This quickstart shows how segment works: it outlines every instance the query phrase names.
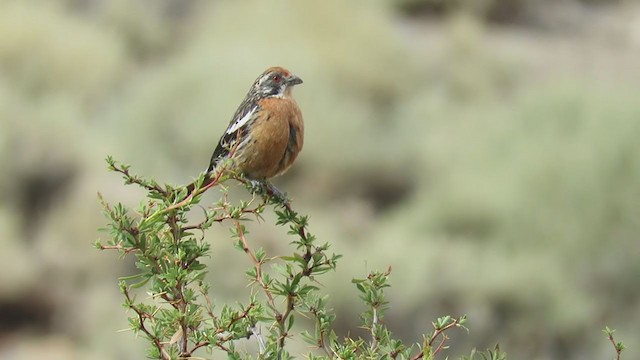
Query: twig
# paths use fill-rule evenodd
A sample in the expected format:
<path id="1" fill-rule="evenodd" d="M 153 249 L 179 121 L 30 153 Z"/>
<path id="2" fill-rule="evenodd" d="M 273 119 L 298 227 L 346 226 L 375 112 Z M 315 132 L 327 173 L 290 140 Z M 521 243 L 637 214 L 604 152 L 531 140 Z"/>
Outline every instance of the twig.
<path id="1" fill-rule="evenodd" d="M 201 188 L 196 189 L 192 192 L 182 201 L 167 208 L 163 210 L 163 213 L 179 208 L 183 206 L 189 202 L 194 197 L 205 192 L 210 188 L 217 185 L 224 172 L 224 167 L 218 171 L 213 179 L 205 186 Z"/>
<path id="2" fill-rule="evenodd" d="M 239 239 L 241 240 L 243 250 L 250 258 L 254 265 L 256 272 L 255 281 L 257 281 L 263 290 L 263 292 L 267 298 L 267 304 L 272 310 L 279 329 L 278 345 L 280 351 L 284 348 L 284 344 L 287 334 L 286 325 L 286 321 L 294 307 L 294 298 L 291 294 L 287 296 L 287 303 L 285 312 L 281 313 L 276 307 L 275 300 L 268 285 L 264 282 L 262 274 L 262 263 L 256 256 L 249 246 L 244 233 L 243 228 L 239 221 L 235 220 L 236 227 Z"/>
<path id="3" fill-rule="evenodd" d="M 248 317 L 250 310 L 254 308 L 256 304 L 252 302 L 245 308 L 241 314 L 231 319 L 228 324 L 223 327 L 216 325 L 215 335 L 218 336 L 227 331 L 232 325 L 241 320 Z M 229 353 L 231 351 L 222 344 L 227 342 L 233 339 L 233 334 L 228 335 L 223 337 L 219 337 L 215 345 L 219 348 Z M 191 354 L 201 347 L 207 346 L 211 345 L 209 341 L 201 341 L 194 346 L 189 353 Z M 210 311 L 209 313 L 213 318 L 214 316 Z M 209 303 L 209 300 L 206 301 Z"/>
<path id="4" fill-rule="evenodd" d="M 431 347 L 435 341 L 438 336 L 442 335 L 443 339 L 433 353 L 434 356 L 443 349 L 444 342 L 448 339 L 443 333 L 449 329 L 455 326 L 460 325 L 458 319 L 453 319 L 451 323 L 439 329 L 435 329 L 427 345 L 427 346 Z M 424 354 L 424 351 L 422 351 L 411 359 L 415 360 L 423 358 Z"/>
<path id="5" fill-rule="evenodd" d="M 376 306 L 372 306 L 372 324 L 370 330 L 370 331 L 372 338 L 371 346 L 371 350 L 375 350 L 378 346 L 378 338 L 376 334 L 378 322 L 379 322 L 378 314 Z"/>
<path id="6" fill-rule="evenodd" d="M 125 254 L 135 251 L 140 249 L 134 248 L 124 248 L 121 244 L 115 245 L 105 245 L 99 244 L 99 249 L 102 250 L 120 250 L 124 251 Z"/>
<path id="7" fill-rule="evenodd" d="M 439 344 L 433 352 L 434 356 L 440 352 L 443 348 L 446 341 L 447 340 L 449 339 L 447 335 L 445 334 L 443 334 L 441 340 Z"/>
<path id="8" fill-rule="evenodd" d="M 207 220 L 204 221 L 198 224 L 190 225 L 182 227 L 183 231 L 194 230 L 202 230 L 202 226 Z M 216 222 L 220 223 L 226 220 L 232 219 L 233 217 L 229 214 L 225 214 L 225 215 L 217 217 L 211 219 L 212 222 Z M 256 207 L 256 208 L 249 209 L 245 209 L 241 210 L 241 215 L 244 214 L 254 214 L 258 211 L 260 207 Z"/>
<path id="9" fill-rule="evenodd" d="M 205 192 L 212 187 L 218 184 L 222 176 L 225 172 L 226 168 L 224 165 L 220 167 L 216 167 L 213 171 L 215 175 L 209 184 L 203 187 L 198 189 L 194 189 L 184 200 L 165 209 L 165 212 L 177 208 L 181 207 L 188 203 L 194 197 Z M 231 159 L 233 158 L 241 142 L 236 141 L 226 157 L 226 158 Z M 237 135 L 240 136 L 241 134 Z"/>
<path id="10" fill-rule="evenodd" d="M 130 174 L 128 166 L 123 165 L 122 167 L 118 167 L 116 163 L 109 161 L 109 169 L 115 172 L 122 174 L 127 182 L 136 184 L 150 191 L 155 191 L 166 196 L 170 193 L 167 190 L 162 188 L 158 185 L 154 183 L 150 185 L 146 183 L 140 178 L 137 176 Z"/>
<path id="11" fill-rule="evenodd" d="M 135 306 L 133 301 L 129 294 L 127 287 L 123 287 L 123 292 L 127 301 L 130 305 L 129 306 L 138 316 L 139 321 L 140 325 L 140 330 L 144 332 L 149 339 L 153 342 L 160 352 L 163 360 L 169 360 L 171 359 L 170 355 L 166 351 L 162 343 L 159 338 L 155 336 L 146 328 L 145 323 L 146 318 L 151 318 L 151 316 Z"/>
<path id="12" fill-rule="evenodd" d="M 277 317 L 279 314 L 275 305 L 275 301 L 270 291 L 268 285 L 264 281 L 262 275 L 262 271 L 261 262 L 257 258 L 254 253 L 249 246 L 245 236 L 244 231 L 242 226 L 238 220 L 234 220 L 235 225 L 238 232 L 238 236 L 242 244 L 243 250 L 250 258 L 254 264 L 256 271 L 256 280 L 260 285 L 262 287 L 263 291 L 267 297 L 269 306 L 276 314 Z"/>
<path id="13" fill-rule="evenodd" d="M 607 337 L 613 346 L 616 352 L 616 360 L 620 360 L 621 354 L 624 349 L 625 348 L 618 343 L 617 344 L 613 337 L 613 331 L 609 331 L 607 334 Z"/>

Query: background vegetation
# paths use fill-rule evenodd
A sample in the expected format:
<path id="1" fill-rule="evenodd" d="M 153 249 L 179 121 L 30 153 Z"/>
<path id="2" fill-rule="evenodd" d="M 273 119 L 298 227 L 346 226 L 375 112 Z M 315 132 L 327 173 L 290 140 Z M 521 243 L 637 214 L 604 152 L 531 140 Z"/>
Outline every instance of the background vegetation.
<path id="1" fill-rule="evenodd" d="M 281 2 L 74 0 L 46 1 L 0 1 L 0 215 L 0 359 L 140 359 L 145 343 L 117 330 L 127 328 L 115 277 L 133 273 L 132 265 L 91 247 L 104 223 L 95 193 L 133 205 L 142 194 L 123 187 L 118 177 L 105 171 L 104 157 L 109 154 L 132 165 L 139 174 L 169 182 L 187 183 L 203 169 L 219 136 L 254 78 L 266 67 L 277 64 L 289 67 L 306 81 L 295 93 L 305 114 L 307 134 L 304 151 L 291 172 L 276 183 L 293 197 L 298 211 L 311 215 L 310 231 L 344 257 L 335 272 L 325 275 L 323 283 L 338 317 L 338 332 L 357 324 L 361 303 L 354 299 L 350 278 L 392 265 L 387 324 L 396 335 L 411 343 L 439 314 L 469 315 L 471 333 L 454 338 L 451 345 L 465 353 L 472 347 L 487 348 L 498 342 L 512 359 L 576 359 L 613 357 L 600 328 L 614 326 L 634 355 L 640 336 L 640 248 L 637 244 L 640 227 L 640 110 L 640 5 L 632 1 L 575 1 L 491 0 L 476 2 L 434 0 Z M 213 254 L 208 281 L 229 302 L 244 292 L 245 258 L 231 247 L 225 227 L 211 233 Z M 252 226 L 252 240 L 273 251 L 286 246 L 285 230 Z M 206 194 L 204 201 L 217 199 L 218 194 Z"/>

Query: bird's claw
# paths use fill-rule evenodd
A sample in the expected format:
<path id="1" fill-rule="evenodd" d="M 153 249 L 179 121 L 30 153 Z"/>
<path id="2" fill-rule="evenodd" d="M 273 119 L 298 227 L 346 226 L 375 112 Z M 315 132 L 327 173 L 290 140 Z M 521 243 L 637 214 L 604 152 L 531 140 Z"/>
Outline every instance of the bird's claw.
<path id="1" fill-rule="evenodd" d="M 255 180 L 250 180 L 249 182 L 251 191 L 255 194 L 259 194 L 266 197 L 274 199 L 278 203 L 283 205 L 288 208 L 290 204 L 286 194 L 277 189 L 274 185 L 267 181 Z"/>
<path id="2" fill-rule="evenodd" d="M 250 191 L 255 194 L 262 194 L 264 187 L 263 182 L 258 180 L 249 180 L 249 183 Z"/>

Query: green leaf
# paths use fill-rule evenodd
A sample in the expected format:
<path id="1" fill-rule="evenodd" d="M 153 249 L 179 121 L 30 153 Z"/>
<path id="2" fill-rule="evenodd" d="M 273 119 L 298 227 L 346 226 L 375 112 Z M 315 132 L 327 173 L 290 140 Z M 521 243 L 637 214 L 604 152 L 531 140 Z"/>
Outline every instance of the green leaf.
<path id="1" fill-rule="evenodd" d="M 149 277 L 137 283 L 131 284 L 130 287 L 133 288 L 140 288 L 146 285 L 150 279 L 150 277 Z"/>
<path id="2" fill-rule="evenodd" d="M 287 330 L 288 331 L 290 331 L 292 328 L 294 324 L 294 318 L 293 314 L 290 314 L 288 319 Z"/>
<path id="3" fill-rule="evenodd" d="M 121 281 L 128 281 L 134 279 L 136 279 L 145 275 L 144 273 L 137 273 L 139 274 L 135 274 L 127 276 L 119 277 L 118 279 Z"/>

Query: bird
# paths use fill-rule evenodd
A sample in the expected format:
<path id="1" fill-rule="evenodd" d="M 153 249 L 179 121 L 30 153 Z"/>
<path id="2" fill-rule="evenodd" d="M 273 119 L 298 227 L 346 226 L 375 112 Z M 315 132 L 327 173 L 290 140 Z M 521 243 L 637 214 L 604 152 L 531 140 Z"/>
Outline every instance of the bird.
<path id="1" fill-rule="evenodd" d="M 283 67 L 275 66 L 267 69 L 254 81 L 245 97 L 234 114 L 225 131 L 220 138 L 210 160 L 201 189 L 212 183 L 218 166 L 226 159 L 232 159 L 230 169 L 241 174 L 254 185 L 265 184 L 274 195 L 283 196 L 268 180 L 284 173 L 289 169 L 302 149 L 304 138 L 304 125 L 302 113 L 292 94 L 293 87 L 303 83 L 302 79 Z M 197 185 L 193 183 L 187 186 L 187 193 L 191 194 Z"/>

